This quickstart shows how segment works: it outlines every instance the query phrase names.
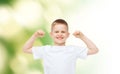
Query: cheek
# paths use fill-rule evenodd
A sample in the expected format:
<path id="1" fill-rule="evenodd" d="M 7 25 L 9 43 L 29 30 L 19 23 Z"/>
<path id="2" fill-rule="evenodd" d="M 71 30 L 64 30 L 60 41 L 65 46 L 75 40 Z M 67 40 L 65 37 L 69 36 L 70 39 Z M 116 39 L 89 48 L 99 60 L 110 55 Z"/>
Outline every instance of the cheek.
<path id="1" fill-rule="evenodd" d="M 55 38 L 56 36 L 56 34 L 52 34 L 52 38 Z"/>
<path id="2" fill-rule="evenodd" d="M 64 34 L 64 35 L 67 39 L 68 35 L 68 34 Z"/>

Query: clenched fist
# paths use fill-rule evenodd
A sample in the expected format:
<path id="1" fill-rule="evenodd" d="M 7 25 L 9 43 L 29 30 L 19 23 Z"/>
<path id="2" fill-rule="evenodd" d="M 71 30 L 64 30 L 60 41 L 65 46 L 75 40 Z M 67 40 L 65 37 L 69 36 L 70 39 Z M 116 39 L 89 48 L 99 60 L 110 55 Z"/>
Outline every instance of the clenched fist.
<path id="1" fill-rule="evenodd" d="M 44 37 L 45 33 L 43 30 L 39 30 L 35 32 L 34 35 L 36 37 L 42 37 L 40 38 Z"/>
<path id="2" fill-rule="evenodd" d="M 85 35 L 83 33 L 79 31 L 76 31 L 72 34 L 77 38 L 81 38 Z"/>

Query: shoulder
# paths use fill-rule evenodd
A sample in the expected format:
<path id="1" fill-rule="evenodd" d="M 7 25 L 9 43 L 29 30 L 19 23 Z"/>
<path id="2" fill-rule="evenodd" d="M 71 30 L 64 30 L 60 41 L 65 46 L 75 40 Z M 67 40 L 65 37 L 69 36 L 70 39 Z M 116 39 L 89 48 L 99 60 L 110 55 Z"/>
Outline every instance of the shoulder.
<path id="1" fill-rule="evenodd" d="M 36 50 L 47 49 L 51 47 L 50 45 L 47 45 L 43 46 L 36 46 L 32 47 L 32 50 Z"/>
<path id="2" fill-rule="evenodd" d="M 76 51 L 84 51 L 85 49 L 85 51 L 89 49 L 85 46 L 81 46 L 73 45 L 69 45 L 71 46 L 66 46 L 70 49 Z"/>

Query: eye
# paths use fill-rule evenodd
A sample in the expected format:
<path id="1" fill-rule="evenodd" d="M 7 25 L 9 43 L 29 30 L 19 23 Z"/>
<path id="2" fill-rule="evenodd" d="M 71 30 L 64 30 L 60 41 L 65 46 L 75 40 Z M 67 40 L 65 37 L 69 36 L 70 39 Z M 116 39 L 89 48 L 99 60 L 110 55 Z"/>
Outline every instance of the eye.
<path id="1" fill-rule="evenodd" d="M 55 33 L 59 33 L 59 31 L 55 31 Z"/>
<path id="2" fill-rule="evenodd" d="M 65 33 L 65 31 L 60 32 L 63 33 Z"/>

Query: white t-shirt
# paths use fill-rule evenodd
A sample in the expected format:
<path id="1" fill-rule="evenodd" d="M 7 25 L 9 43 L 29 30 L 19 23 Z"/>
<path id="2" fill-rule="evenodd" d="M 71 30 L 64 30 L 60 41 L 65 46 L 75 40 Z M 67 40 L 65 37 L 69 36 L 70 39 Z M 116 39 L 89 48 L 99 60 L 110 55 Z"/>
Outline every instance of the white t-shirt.
<path id="1" fill-rule="evenodd" d="M 87 48 L 85 47 L 86 48 L 75 46 L 52 46 L 46 45 L 48 46 L 34 47 L 32 49 L 33 55 L 35 59 L 43 59 L 44 67 L 44 74 L 75 74 L 75 67 L 77 58 L 81 58 L 83 59 L 87 57 Z"/>

